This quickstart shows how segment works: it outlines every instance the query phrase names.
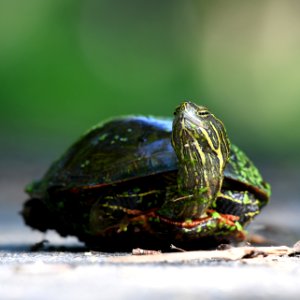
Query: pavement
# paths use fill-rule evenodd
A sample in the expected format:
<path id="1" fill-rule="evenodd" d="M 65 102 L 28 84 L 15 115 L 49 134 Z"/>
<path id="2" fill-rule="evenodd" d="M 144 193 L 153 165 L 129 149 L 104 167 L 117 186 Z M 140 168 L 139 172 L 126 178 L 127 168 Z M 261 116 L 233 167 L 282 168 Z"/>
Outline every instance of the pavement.
<path id="1" fill-rule="evenodd" d="M 108 253 L 91 251 L 73 237 L 61 238 L 54 231 L 44 235 L 25 226 L 18 213 L 26 196 L 23 191 L 24 185 L 43 173 L 44 165 L 21 164 L 9 166 L 10 162 L 5 162 L 0 169 L 0 295 L 0 299 L 162 299 L 254 299 L 299 299 L 300 291 L 300 256 L 276 256 L 257 259 L 243 259 L 231 260 L 210 258 L 202 259 L 184 259 L 173 262 L 168 260 L 139 263 L 132 261 L 113 260 L 114 257 L 130 257 L 132 253 Z M 272 200 L 248 230 L 252 233 L 262 235 L 270 240 L 271 244 L 291 246 L 300 239 L 300 207 L 298 188 L 300 176 L 297 168 L 284 167 L 279 170 L 266 167 L 265 172 L 273 188 Z M 32 252 L 32 246 L 45 239 L 49 241 L 44 247 L 37 247 Z"/>

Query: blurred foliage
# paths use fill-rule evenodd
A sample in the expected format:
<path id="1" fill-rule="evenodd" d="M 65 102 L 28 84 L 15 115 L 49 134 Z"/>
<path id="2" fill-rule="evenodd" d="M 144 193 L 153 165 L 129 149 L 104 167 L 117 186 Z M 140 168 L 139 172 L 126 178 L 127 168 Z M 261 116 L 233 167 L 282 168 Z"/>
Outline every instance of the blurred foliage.
<path id="1" fill-rule="evenodd" d="M 35 155 L 61 151 L 89 127 L 110 116 L 125 114 L 145 114 L 171 116 L 176 105 L 185 98 L 207 106 L 224 121 L 232 140 L 258 158 L 271 161 L 293 162 L 297 159 L 300 142 L 298 131 L 300 123 L 300 84 L 300 2 L 290 0 L 282 1 L 173 1 L 45 0 L 1 0 L 0 5 L 0 95 L 1 100 L 0 121 L 1 145 L 5 155 L 16 155 L 20 152 Z"/>

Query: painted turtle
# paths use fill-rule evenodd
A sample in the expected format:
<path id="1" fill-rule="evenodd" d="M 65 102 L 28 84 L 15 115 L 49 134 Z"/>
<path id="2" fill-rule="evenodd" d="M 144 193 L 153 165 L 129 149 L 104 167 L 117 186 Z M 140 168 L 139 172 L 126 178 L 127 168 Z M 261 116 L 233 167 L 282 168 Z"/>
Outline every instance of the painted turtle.
<path id="1" fill-rule="evenodd" d="M 191 102 L 183 102 L 175 111 L 173 120 L 139 116 L 132 116 L 116 118 L 94 127 L 69 148 L 63 156 L 53 163 L 42 179 L 27 186 L 26 191 L 31 198 L 24 204 L 22 214 L 26 224 L 41 231 L 54 229 L 63 236 L 74 235 L 92 248 L 111 250 L 128 250 L 136 247 L 167 248 L 171 243 L 189 249 L 206 248 L 219 243 L 244 240 L 245 236 L 244 226 L 248 224 L 268 201 L 270 194 L 270 186 L 264 182 L 258 170 L 244 153 L 235 146 L 230 144 L 223 123 L 206 109 Z"/>

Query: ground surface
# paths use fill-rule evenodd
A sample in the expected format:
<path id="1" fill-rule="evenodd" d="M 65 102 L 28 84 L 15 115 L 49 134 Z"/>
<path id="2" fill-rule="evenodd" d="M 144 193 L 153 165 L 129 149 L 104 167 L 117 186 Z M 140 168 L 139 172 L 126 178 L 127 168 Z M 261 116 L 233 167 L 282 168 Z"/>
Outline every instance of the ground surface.
<path id="1" fill-rule="evenodd" d="M 154 299 L 158 298 L 171 299 L 226 299 L 230 298 L 249 299 L 299 299 L 300 291 L 300 257 L 277 256 L 232 260 L 209 258 L 184 258 L 173 261 L 169 259 L 141 263 L 121 260 L 132 255 L 125 253 L 110 254 L 89 251 L 74 238 L 61 239 L 53 232 L 44 235 L 26 228 L 18 214 L 21 208 L 21 204 L 26 197 L 22 187 L 35 176 L 42 174 L 42 168 L 25 165 L 10 167 L 6 164 L 1 167 L 0 191 L 0 299 L 80 299 L 84 298 L 95 299 Z M 277 176 L 278 171 L 267 169 L 265 173 L 271 180 L 273 188 L 273 198 L 270 204 L 251 226 L 251 231 L 262 234 L 270 240 L 272 244 L 292 246 L 300 237 L 300 206 L 298 193 L 299 171 L 288 169 L 284 170 Z M 29 251 L 31 246 L 45 238 L 50 241 L 46 248 L 34 252 Z"/>

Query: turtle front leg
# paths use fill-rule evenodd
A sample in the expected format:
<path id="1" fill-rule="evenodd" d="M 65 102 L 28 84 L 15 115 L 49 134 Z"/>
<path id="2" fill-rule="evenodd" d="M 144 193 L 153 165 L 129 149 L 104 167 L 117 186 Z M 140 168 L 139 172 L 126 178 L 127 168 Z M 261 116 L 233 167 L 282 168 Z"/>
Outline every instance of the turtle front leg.
<path id="1" fill-rule="evenodd" d="M 249 223 L 255 216 L 259 214 L 260 211 L 259 200 L 256 199 L 255 195 L 247 191 L 222 190 L 219 195 L 212 207 L 214 209 L 218 212 L 224 214 L 230 214 L 239 217 L 239 223 L 243 225 L 243 226 Z"/>

